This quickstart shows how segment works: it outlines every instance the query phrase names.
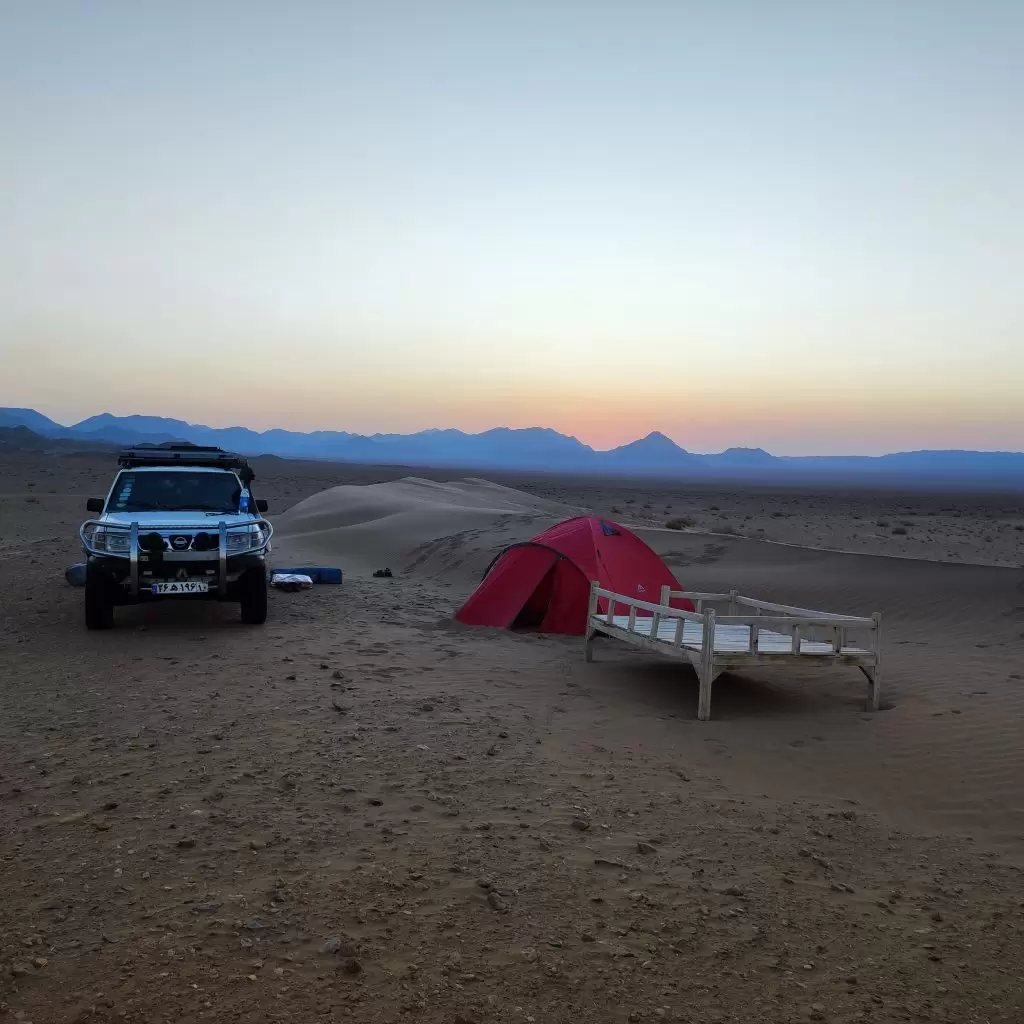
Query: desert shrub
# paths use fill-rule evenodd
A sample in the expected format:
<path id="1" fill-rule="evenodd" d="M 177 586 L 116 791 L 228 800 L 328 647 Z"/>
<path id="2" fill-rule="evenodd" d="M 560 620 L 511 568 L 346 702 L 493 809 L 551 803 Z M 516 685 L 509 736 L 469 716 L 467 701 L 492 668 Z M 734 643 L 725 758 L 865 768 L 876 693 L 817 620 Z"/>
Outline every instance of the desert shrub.
<path id="1" fill-rule="evenodd" d="M 694 525 L 694 521 L 688 517 L 678 517 L 667 520 L 665 524 L 666 528 L 676 530 L 681 530 Z"/>

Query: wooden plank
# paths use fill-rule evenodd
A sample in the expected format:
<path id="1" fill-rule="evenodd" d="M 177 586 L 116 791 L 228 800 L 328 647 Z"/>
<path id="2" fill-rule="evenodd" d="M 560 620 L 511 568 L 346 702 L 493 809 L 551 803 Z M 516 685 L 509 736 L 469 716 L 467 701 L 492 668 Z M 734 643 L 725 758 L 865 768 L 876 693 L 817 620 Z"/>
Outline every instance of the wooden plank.
<path id="1" fill-rule="evenodd" d="M 873 619 L 865 617 L 846 615 L 764 601 L 741 596 L 737 599 L 743 604 L 756 609 L 781 612 L 787 615 L 806 616 L 827 619 L 853 619 L 864 625 L 869 626 L 873 624 Z"/>

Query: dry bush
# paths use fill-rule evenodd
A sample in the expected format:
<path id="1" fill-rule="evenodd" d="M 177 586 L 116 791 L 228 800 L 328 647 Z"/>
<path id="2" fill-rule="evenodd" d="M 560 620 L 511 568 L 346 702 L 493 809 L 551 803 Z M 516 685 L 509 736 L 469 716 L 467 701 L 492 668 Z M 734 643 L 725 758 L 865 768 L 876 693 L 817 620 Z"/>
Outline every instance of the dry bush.
<path id="1" fill-rule="evenodd" d="M 683 529 L 694 526 L 694 520 L 688 517 L 676 517 L 666 521 L 665 526 L 666 528 L 676 530 L 683 530 Z"/>

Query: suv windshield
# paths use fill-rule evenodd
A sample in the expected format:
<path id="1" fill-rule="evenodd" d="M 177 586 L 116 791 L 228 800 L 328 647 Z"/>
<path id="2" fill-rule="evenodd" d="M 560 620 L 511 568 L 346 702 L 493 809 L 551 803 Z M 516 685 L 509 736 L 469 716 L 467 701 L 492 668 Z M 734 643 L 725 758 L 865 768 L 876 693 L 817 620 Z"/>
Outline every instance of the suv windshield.
<path id="1" fill-rule="evenodd" d="M 157 470 L 121 472 L 107 505 L 107 512 L 179 511 L 237 512 L 241 495 L 240 481 L 232 472 L 191 472 L 177 469 L 164 472 Z"/>

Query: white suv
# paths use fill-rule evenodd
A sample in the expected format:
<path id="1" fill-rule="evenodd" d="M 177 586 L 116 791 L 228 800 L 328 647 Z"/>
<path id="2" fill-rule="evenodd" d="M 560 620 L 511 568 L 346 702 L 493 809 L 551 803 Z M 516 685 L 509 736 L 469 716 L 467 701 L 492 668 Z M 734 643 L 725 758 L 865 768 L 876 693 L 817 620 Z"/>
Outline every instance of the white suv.
<path id="1" fill-rule="evenodd" d="M 239 602 L 243 623 L 262 624 L 267 616 L 266 561 L 273 529 L 261 515 L 267 510 L 267 502 L 253 498 L 251 487 L 255 475 L 244 457 L 212 447 L 168 443 L 160 445 L 140 445 L 120 452 L 119 471 L 106 498 L 89 498 L 87 510 L 99 516 L 84 523 L 80 533 L 87 557 L 85 616 L 88 629 L 111 629 L 114 606 L 171 598 L 204 599 Z"/>

